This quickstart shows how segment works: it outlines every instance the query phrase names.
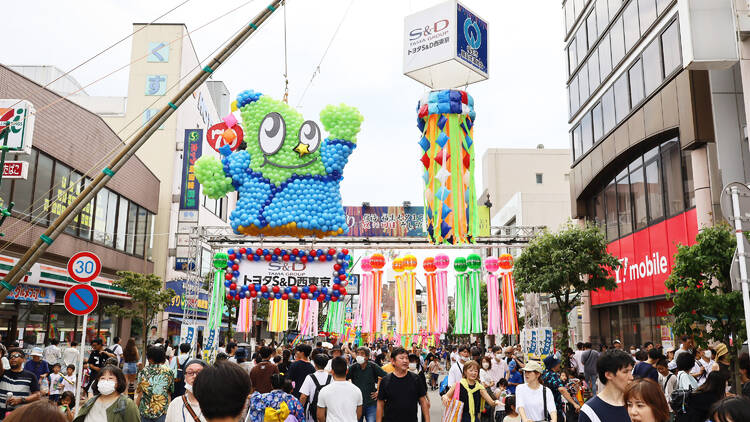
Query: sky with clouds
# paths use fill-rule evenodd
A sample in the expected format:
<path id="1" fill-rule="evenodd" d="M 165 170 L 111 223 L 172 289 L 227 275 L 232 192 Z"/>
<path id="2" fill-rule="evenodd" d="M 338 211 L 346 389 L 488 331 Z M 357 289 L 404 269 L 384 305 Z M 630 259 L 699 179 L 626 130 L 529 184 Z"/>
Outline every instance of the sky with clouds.
<path id="1" fill-rule="evenodd" d="M 345 103 L 358 107 L 365 118 L 355 151 L 346 170 L 341 192 L 346 206 L 368 201 L 374 205 L 394 205 L 406 200 L 421 205 L 422 192 L 419 134 L 415 124 L 415 107 L 426 88 L 402 74 L 403 17 L 441 2 L 434 0 L 288 0 L 287 13 L 287 50 L 291 105 L 297 105 L 306 118 L 319 121 L 319 111 L 327 104 Z M 550 148 L 567 148 L 567 136 L 562 17 L 559 2 L 465 0 L 461 2 L 489 23 L 489 80 L 468 86 L 468 91 L 474 96 L 477 119 L 474 135 L 477 161 L 477 189 L 482 192 L 481 157 L 488 147 L 534 147 L 541 143 Z M 4 16 L 16 16 L 3 22 L 4 33 L 8 36 L 2 56 L 2 64 L 53 65 L 66 71 L 132 32 L 132 22 L 148 22 L 185 0 L 69 0 L 63 1 L 40 0 L 4 4 Z M 284 87 L 284 19 L 278 12 L 235 55 L 214 74 L 214 79 L 224 81 L 233 95 L 247 88 L 282 98 Z M 204 59 L 268 3 L 264 0 L 256 0 L 190 35 L 200 59 Z M 185 23 L 190 31 L 244 3 L 248 0 L 190 0 L 160 21 Z M 127 40 L 72 74 L 84 85 L 130 61 L 130 44 Z M 125 96 L 127 91 L 127 70 L 123 70 L 86 89 L 90 95 Z M 300 98 L 340 22 L 341 27 L 304 97 Z"/>

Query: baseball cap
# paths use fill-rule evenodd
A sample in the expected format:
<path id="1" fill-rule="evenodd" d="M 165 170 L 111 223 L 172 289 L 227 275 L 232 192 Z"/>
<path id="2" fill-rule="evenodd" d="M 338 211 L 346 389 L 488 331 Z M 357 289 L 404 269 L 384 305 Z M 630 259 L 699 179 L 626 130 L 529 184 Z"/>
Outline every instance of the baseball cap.
<path id="1" fill-rule="evenodd" d="M 551 369 L 558 365 L 561 362 L 552 355 L 548 355 L 548 356 L 544 358 L 543 362 L 546 369 Z"/>
<path id="2" fill-rule="evenodd" d="M 673 370 L 677 368 L 676 362 L 672 361 L 671 360 L 668 364 L 668 370 Z"/>
<path id="3" fill-rule="evenodd" d="M 613 342 L 614 345 L 614 343 L 621 344 L 621 341 L 619 339 L 615 339 Z"/>
<path id="4" fill-rule="evenodd" d="M 522 371 L 529 372 L 533 371 L 537 372 L 542 373 L 543 371 L 541 364 L 539 362 L 534 360 L 529 360 L 531 361 L 527 362 L 523 368 L 521 368 Z"/>
<path id="5" fill-rule="evenodd" d="M 30 356 L 37 356 L 41 357 L 43 356 L 42 351 L 42 349 L 38 347 L 35 347 L 32 349 L 32 353 L 31 351 Z"/>

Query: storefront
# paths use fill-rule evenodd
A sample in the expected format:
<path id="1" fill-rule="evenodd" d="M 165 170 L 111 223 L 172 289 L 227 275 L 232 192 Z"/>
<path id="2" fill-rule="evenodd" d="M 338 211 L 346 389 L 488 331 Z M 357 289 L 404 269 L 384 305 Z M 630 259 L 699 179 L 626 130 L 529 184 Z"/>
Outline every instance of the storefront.
<path id="1" fill-rule="evenodd" d="M 176 294 L 172 299 L 172 302 L 164 309 L 165 315 L 168 315 L 167 336 L 171 344 L 176 344 L 179 342 L 186 311 L 190 314 L 193 312 L 196 318 L 197 332 L 197 339 L 200 344 L 208 313 L 209 299 L 208 293 L 199 293 L 198 299 L 190 301 L 186 298 L 186 294 L 184 286 L 185 280 L 175 280 L 166 282 L 166 288 L 174 290 Z"/>

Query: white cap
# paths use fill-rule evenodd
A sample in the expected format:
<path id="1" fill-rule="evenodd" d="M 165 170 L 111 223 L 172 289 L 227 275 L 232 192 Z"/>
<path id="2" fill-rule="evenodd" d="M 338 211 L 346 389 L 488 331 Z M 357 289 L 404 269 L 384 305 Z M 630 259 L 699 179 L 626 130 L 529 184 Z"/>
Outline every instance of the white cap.
<path id="1" fill-rule="evenodd" d="M 42 351 L 42 349 L 38 347 L 35 347 L 32 349 L 32 353 L 31 351 L 30 356 L 37 356 L 41 357 L 43 356 Z"/>

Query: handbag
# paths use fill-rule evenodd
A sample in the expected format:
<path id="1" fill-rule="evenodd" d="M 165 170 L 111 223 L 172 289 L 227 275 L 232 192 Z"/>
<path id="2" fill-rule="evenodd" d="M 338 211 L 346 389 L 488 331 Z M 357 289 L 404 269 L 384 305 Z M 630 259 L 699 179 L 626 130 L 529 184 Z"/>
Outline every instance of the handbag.
<path id="1" fill-rule="evenodd" d="M 451 398 L 450 402 L 443 415 L 442 422 L 460 422 L 462 418 L 463 412 L 464 403 L 459 400 L 460 394 L 460 385 L 458 382 L 455 386 L 453 397 Z"/>

